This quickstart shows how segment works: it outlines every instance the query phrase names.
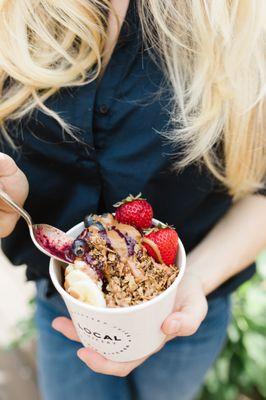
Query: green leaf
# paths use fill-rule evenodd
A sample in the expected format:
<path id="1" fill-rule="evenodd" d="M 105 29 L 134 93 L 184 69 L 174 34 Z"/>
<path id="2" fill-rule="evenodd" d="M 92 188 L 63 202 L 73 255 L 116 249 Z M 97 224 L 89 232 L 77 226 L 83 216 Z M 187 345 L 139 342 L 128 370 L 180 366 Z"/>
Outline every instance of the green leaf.
<path id="1" fill-rule="evenodd" d="M 232 314 L 232 321 L 228 330 L 228 341 L 226 346 L 219 358 L 207 376 L 204 387 L 199 398 L 201 400 L 237 400 L 240 394 L 246 395 L 242 398 L 253 400 L 262 400 L 266 398 L 266 289 L 266 251 L 260 257 L 258 263 L 258 272 L 251 280 L 240 287 L 234 295 L 232 303 L 233 307 Z"/>

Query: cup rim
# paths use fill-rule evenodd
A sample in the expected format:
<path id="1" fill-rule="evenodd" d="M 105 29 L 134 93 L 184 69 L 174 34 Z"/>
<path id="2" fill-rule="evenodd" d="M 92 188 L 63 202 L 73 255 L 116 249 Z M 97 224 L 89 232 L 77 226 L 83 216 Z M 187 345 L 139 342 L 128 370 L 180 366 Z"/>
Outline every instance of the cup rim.
<path id="1" fill-rule="evenodd" d="M 179 251 L 181 255 L 181 262 L 179 266 L 179 271 L 178 275 L 173 283 L 165 290 L 154 298 L 136 305 L 130 306 L 113 308 L 111 307 L 97 307 L 83 302 L 75 298 L 68 293 L 64 289 L 59 282 L 55 273 L 56 263 L 60 263 L 55 259 L 50 257 L 49 269 L 49 273 L 52 281 L 56 289 L 62 297 L 67 299 L 69 303 L 73 303 L 77 306 L 81 307 L 81 306 L 89 311 L 92 311 L 104 314 L 125 314 L 143 309 L 153 305 L 159 302 L 169 295 L 173 291 L 176 289 L 179 283 L 183 277 L 185 272 L 186 266 L 186 253 L 182 242 L 180 238 L 178 239 L 179 245 L 178 253 Z M 67 233 L 68 234 L 73 236 L 73 232 L 84 227 L 84 223 L 80 222 L 71 228 Z M 153 224 L 163 224 L 158 219 L 153 219 Z"/>

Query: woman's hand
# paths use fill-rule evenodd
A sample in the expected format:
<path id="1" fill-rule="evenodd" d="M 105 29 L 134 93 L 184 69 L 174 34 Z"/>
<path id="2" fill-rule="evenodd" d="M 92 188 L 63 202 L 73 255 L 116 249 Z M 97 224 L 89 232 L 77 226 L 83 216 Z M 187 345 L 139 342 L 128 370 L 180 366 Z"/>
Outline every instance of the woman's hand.
<path id="1" fill-rule="evenodd" d="M 167 336 L 165 343 L 177 336 L 187 336 L 195 333 L 206 315 L 207 311 L 207 302 L 202 287 L 201 283 L 198 277 L 187 272 L 180 284 L 178 288 L 176 302 L 175 311 L 163 322 L 162 329 Z M 109 375 L 113 375 L 121 377 L 127 376 L 130 372 L 146 360 L 146 357 L 136 361 L 123 363 L 110 361 L 91 349 L 87 348 L 81 348 L 76 355 L 91 369 L 96 372 Z M 71 340 L 80 341 L 73 324 L 71 320 L 64 317 L 59 317 L 54 320 L 52 326 Z"/>
<path id="2" fill-rule="evenodd" d="M 198 276 L 193 274 L 187 270 L 186 274 L 177 289 L 177 294 L 175 306 L 175 310 L 163 323 L 162 329 L 170 341 L 173 337 L 180 336 L 188 336 L 192 335 L 196 332 L 207 313 L 208 306 L 207 305 L 207 301 L 204 293 L 202 284 Z"/>
<path id="3" fill-rule="evenodd" d="M 6 155 L 0 152 L 0 187 L 10 195 L 19 205 L 23 205 L 27 197 L 28 193 L 28 182 L 25 176 L 22 171 L 18 168 L 13 159 Z M 9 235 L 13 230 L 16 224 L 19 217 L 13 210 L 0 200 L 0 238 L 3 238 Z"/>

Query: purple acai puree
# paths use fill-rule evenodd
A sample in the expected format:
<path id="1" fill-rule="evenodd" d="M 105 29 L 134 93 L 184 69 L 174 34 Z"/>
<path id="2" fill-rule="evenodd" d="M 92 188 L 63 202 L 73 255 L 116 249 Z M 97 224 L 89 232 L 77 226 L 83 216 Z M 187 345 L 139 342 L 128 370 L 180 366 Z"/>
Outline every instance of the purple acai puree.
<path id="1" fill-rule="evenodd" d="M 135 239 L 127 235 L 125 235 L 126 245 L 127 243 L 128 254 L 129 256 L 133 256 L 134 254 L 134 250 L 136 242 Z"/>
<path id="2" fill-rule="evenodd" d="M 87 228 L 85 228 L 77 238 L 78 239 L 84 240 L 90 237 L 88 236 L 91 236 L 91 234 Z"/>
<path id="3" fill-rule="evenodd" d="M 96 272 L 100 280 L 103 280 L 104 276 L 103 275 L 103 268 L 104 266 L 102 262 L 95 263 L 95 258 L 90 254 L 91 246 L 90 242 L 90 238 L 92 234 L 86 227 L 73 243 L 70 250 L 74 261 L 76 257 L 80 258 Z M 106 241 L 107 246 L 110 241 L 108 237 L 105 230 L 99 231 L 99 235 Z"/>
<path id="4" fill-rule="evenodd" d="M 117 232 L 119 236 L 125 240 L 129 256 L 133 256 L 134 254 L 134 250 L 136 242 L 135 239 L 134 239 L 126 234 L 124 234 L 118 229 L 114 227 L 112 229 Z"/>
<path id="5" fill-rule="evenodd" d="M 41 246 L 50 254 L 55 257 L 57 257 L 68 262 L 74 262 L 74 256 L 71 250 L 72 245 L 73 241 L 70 237 L 68 242 L 62 240 L 62 235 L 59 230 L 55 229 L 53 230 L 49 230 L 49 236 L 44 228 L 40 227 L 35 229 L 34 233 L 36 239 Z"/>
<path id="6" fill-rule="evenodd" d="M 93 270 L 97 273 L 97 275 L 102 282 L 104 278 L 103 270 L 104 264 L 101 262 L 100 262 L 95 265 L 93 265 L 91 266 Z"/>
<path id="7" fill-rule="evenodd" d="M 100 280 L 103 280 L 104 276 L 103 273 L 103 269 L 104 265 L 102 262 L 98 262 L 95 266 L 94 261 L 96 260 L 92 257 L 88 251 L 85 251 L 83 258 L 86 263 L 96 272 Z"/>
<path id="8" fill-rule="evenodd" d="M 112 246 L 111 247 L 111 242 L 107 234 L 106 230 L 101 230 L 100 229 L 99 234 L 103 240 L 105 240 L 107 247 L 111 248 Z"/>
<path id="9" fill-rule="evenodd" d="M 87 264 L 91 265 L 93 263 L 93 259 L 91 255 L 87 252 L 87 254 L 85 251 L 84 258 Z"/>

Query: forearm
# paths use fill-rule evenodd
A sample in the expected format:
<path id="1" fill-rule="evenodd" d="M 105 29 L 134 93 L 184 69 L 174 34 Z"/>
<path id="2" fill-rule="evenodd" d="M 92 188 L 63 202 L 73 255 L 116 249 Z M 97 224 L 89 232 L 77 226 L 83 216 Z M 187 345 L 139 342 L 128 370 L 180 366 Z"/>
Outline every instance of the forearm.
<path id="1" fill-rule="evenodd" d="M 254 195 L 246 198 L 236 203 L 222 219 L 210 232 L 206 237 L 188 256 L 188 271 L 199 276 L 202 282 L 205 294 L 209 294 L 229 278 L 246 268 L 249 264 L 253 262 L 260 251 L 266 247 L 266 197 Z"/>

